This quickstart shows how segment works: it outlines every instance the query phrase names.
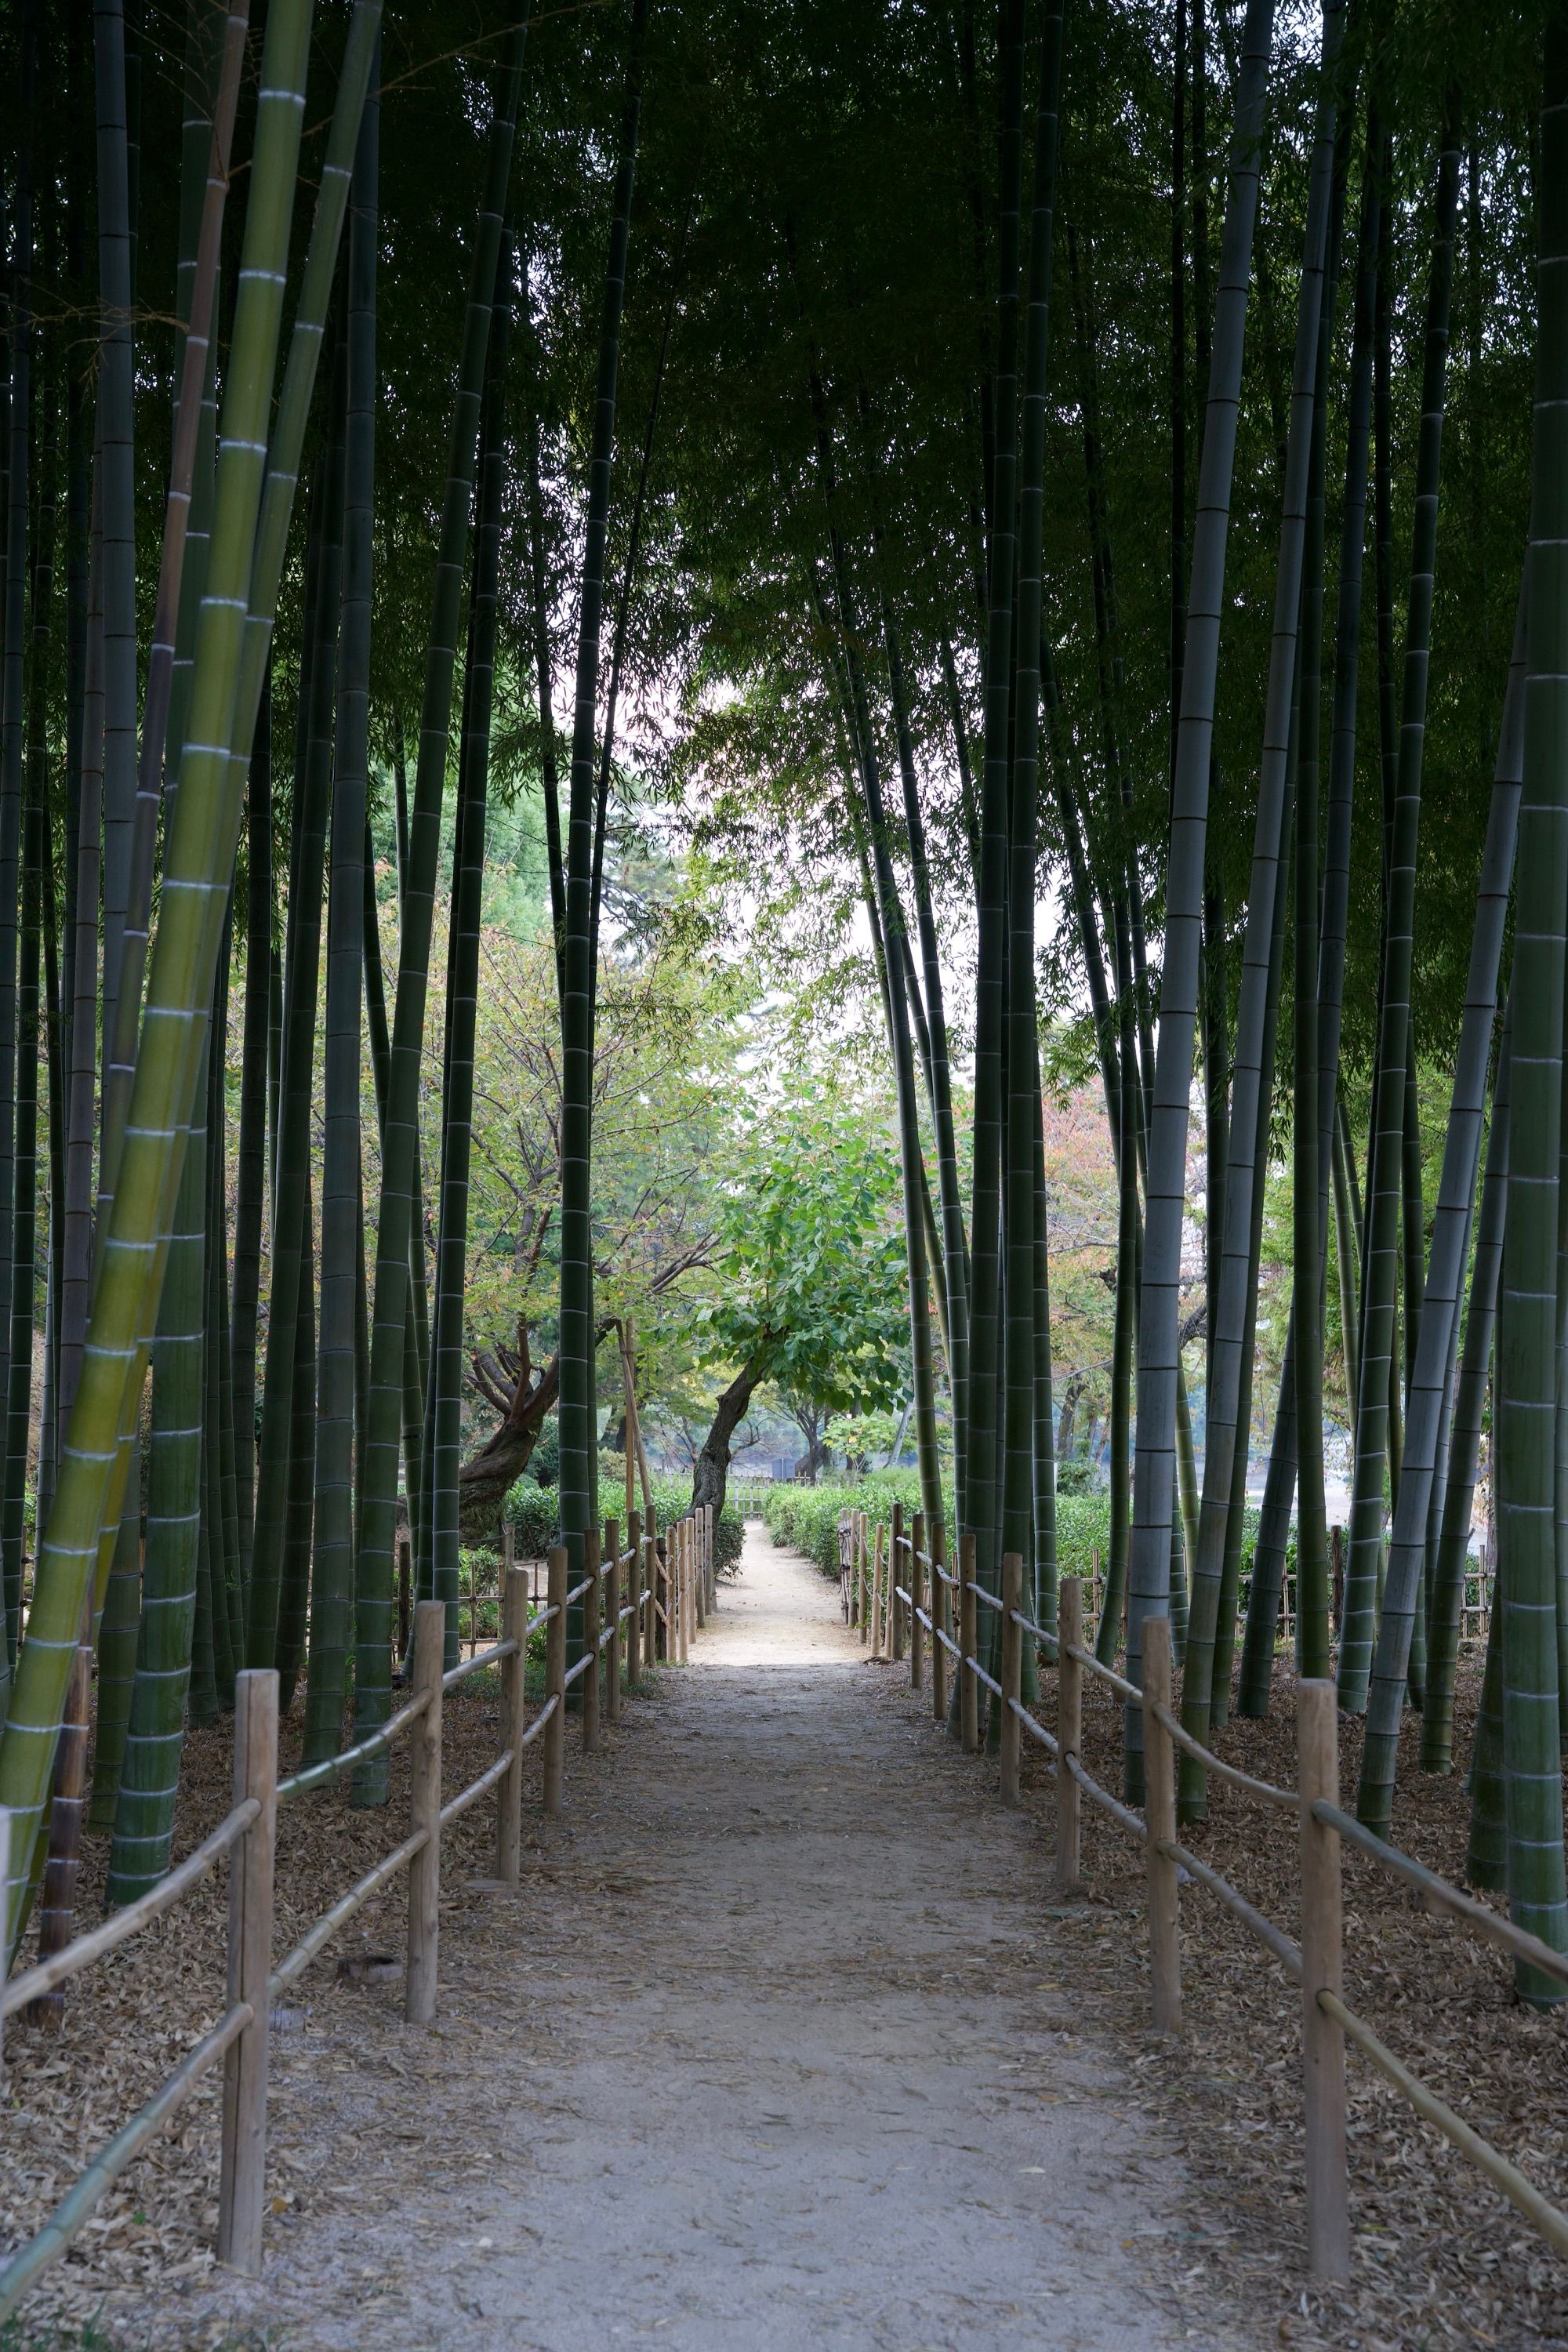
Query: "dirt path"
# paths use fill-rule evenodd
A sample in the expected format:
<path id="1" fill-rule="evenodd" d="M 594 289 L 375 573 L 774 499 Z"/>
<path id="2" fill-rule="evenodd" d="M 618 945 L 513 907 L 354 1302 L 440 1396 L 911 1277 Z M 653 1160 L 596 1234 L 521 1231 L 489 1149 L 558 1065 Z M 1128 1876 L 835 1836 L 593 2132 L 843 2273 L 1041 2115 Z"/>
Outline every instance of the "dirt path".
<path id="1" fill-rule="evenodd" d="M 160 2346 L 247 2341 L 289 2347 L 585 2347 L 652 2336 L 699 2352 L 1047 2346 L 1086 2351 L 1255 2343 L 1181 2308 L 1207 2229 L 1173 2160 L 1100 2052 L 1074 2039 L 1072 2001 L 1052 1969 L 1047 1860 L 1029 1822 L 995 1806 L 985 1773 L 943 1748 L 894 1670 L 870 1665 L 840 1622 L 835 1589 L 753 1530 L 742 1572 L 685 1672 L 665 1672 L 600 1759 L 568 1758 L 568 1812 L 531 1858 L 521 1899 L 458 1895 L 444 1927 L 442 2022 L 430 2037 L 398 2023 L 395 1990 L 320 1981 L 308 2011 L 277 2045 L 274 2138 L 281 2203 L 260 2285 L 193 2277 L 185 2299 L 136 2311 L 134 2341 Z"/>

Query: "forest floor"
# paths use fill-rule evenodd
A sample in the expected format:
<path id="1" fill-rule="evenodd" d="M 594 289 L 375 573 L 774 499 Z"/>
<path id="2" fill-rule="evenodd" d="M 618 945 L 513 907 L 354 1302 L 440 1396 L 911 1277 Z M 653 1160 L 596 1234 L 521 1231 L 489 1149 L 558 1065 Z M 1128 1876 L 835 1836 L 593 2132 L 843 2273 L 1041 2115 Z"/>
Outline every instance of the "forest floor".
<path id="1" fill-rule="evenodd" d="M 489 1810 L 468 1815 L 444 1849 L 441 2017 L 429 2033 L 402 2024 L 400 1983 L 366 1980 L 359 1958 L 402 1949 L 400 1890 L 316 1967 L 277 2021 L 270 2119 L 271 2208 L 265 2280 L 242 2282 L 214 2266 L 217 2085 L 203 2089 L 37 2292 L 12 2351 L 92 2341 L 125 2347 L 557 2352 L 647 2336 L 705 2352 L 990 2347 L 1331 2347 L 1337 2352 L 1433 2352 L 1450 2345 L 1568 2347 L 1564 2274 L 1534 2232 L 1352 2056 L 1352 2284 L 1328 2295 L 1305 2284 L 1297 1995 L 1277 1966 L 1199 1889 L 1183 1894 L 1185 2037 L 1173 2046 L 1149 2033 L 1142 1855 L 1086 1806 L 1083 1901 L 1052 1895 L 1053 1784 L 1027 1742 L 1022 1809 L 998 1806 L 994 1762 L 959 1754 L 900 1670 L 871 1662 L 840 1621 L 835 1586 L 752 1529 L 742 1570 L 685 1669 L 658 1669 L 595 1757 L 568 1743 L 566 1813 L 533 1826 L 519 1896 L 487 1895 Z M 1466 2116 L 1568 2204 L 1568 2017 L 1518 2009 L 1502 1957 L 1347 1855 L 1347 1998 Z M 0 2154 L 0 2232 L 14 2244 L 205 2022 L 221 1980 L 223 1890 L 211 1884 L 144 1942 L 98 1970 L 58 2037 L 13 2030 Z M 389 1843 L 389 1820 L 326 1797 L 283 1817 L 277 1949 Z M 1226 1790 L 1190 1842 L 1294 1934 L 1294 1836 Z M 1394 1837 L 1452 1878 L 1464 1861 L 1464 1785 L 1403 1773 Z M 226 1802 L 226 1737 L 218 1726 L 192 1738 L 177 1850 L 185 1851 Z M 1271 1720 L 1227 1726 L 1221 1752 L 1277 1781 L 1295 1777 L 1285 1666 Z M 448 1786 L 481 1769 L 496 1740 L 495 1695 L 469 1685 L 447 1701 Z M 1091 1696 L 1085 1759 L 1118 1788 L 1119 1710 Z M 1476 1660 L 1463 1675 L 1458 1753 L 1468 1753 Z M 1352 1789 L 1359 1732 L 1345 1726 L 1342 1773 Z M 93 1916 L 97 1848 L 84 1871 L 83 1918 Z"/>
<path id="2" fill-rule="evenodd" d="M 202 2260 L 216 2103 L 195 2119 L 166 2183 L 140 2171 L 100 2245 L 58 2269 L 37 2305 L 79 2319 L 96 2307 L 109 2341 L 128 2346 L 329 2347 L 577 2347 L 646 2337 L 713 2352 L 1050 2345 L 1089 2352 L 1272 2343 L 1277 2294 L 1215 2325 L 1205 2266 L 1228 2223 L 1193 2187 L 1121 2058 L 1085 2034 L 1041 1905 L 1043 1858 L 1035 1823 L 995 1805 L 989 1776 L 938 1738 L 895 1670 L 870 1664 L 840 1621 L 836 1587 L 752 1530 L 742 1570 L 685 1669 L 660 1669 L 597 1757 L 567 1753 L 567 1811 L 528 1855 L 519 1898 L 466 1892 L 457 1859 L 445 1874 L 440 2021 L 429 2033 L 402 2024 L 400 1988 L 313 1972 L 274 2043 L 271 2152 L 278 2189 L 262 2282 L 236 2280 Z M 145 2240 L 166 2184 L 182 2208 L 160 2255 Z M 394 1908 L 379 1939 L 396 1950 Z"/>

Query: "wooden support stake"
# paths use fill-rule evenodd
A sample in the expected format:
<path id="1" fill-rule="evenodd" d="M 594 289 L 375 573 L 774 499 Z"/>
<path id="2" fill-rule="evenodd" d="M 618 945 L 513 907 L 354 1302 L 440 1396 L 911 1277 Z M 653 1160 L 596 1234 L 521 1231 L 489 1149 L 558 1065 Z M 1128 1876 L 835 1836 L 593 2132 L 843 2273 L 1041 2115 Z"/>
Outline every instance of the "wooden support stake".
<path id="1" fill-rule="evenodd" d="M 1297 1686 L 1298 1783 L 1301 1803 L 1300 1836 L 1303 2065 L 1305 2103 L 1305 2147 L 1309 2263 L 1314 2277 L 1342 2282 L 1350 2275 L 1344 2039 L 1341 2025 L 1322 2011 L 1317 1996 L 1322 1990 L 1342 1997 L 1342 1898 L 1339 1832 L 1314 1819 L 1313 1801 L 1339 1802 L 1338 1718 L 1335 1685 L 1328 1680 L 1304 1679 Z"/>
<path id="2" fill-rule="evenodd" d="M 872 1556 L 869 1648 L 872 1658 L 883 1654 L 885 1619 L 883 1562 L 883 1527 L 879 1522 L 872 1530 Z"/>
<path id="3" fill-rule="evenodd" d="M 547 1606 L 553 1610 L 546 1629 L 545 1703 L 553 1698 L 557 1703 L 542 1734 L 542 1810 L 549 1814 L 559 1814 L 563 1805 L 566 1651 L 565 1598 L 568 1588 L 566 1548 L 557 1545 L 548 1552 Z"/>
<path id="4" fill-rule="evenodd" d="M 413 1695 L 429 1692 L 428 1706 L 410 1733 L 411 1834 L 426 1832 L 426 1841 L 409 1864 L 405 1997 L 405 2019 L 409 2023 L 428 2025 L 436 2016 L 438 1975 L 438 1903 L 439 1899 L 442 1723 L 442 1685 L 445 1635 L 445 1604 L 433 1601 L 418 1602 L 414 1618 Z"/>
<path id="5" fill-rule="evenodd" d="M 707 1615 L 706 1583 L 702 1552 L 702 1515 L 700 1507 L 689 1513 L 688 1523 L 689 1551 L 693 1613 L 693 1631 L 700 1631 L 705 1626 Z"/>
<path id="6" fill-rule="evenodd" d="M 1002 1802 L 1013 1808 L 1019 1803 L 1021 1727 L 1011 1702 L 1021 1699 L 1022 1632 L 1016 1619 L 1023 1599 L 1023 1564 L 1020 1553 L 1004 1553 L 1002 1567 L 1003 1613 L 1000 1646 L 1000 1679 L 1002 1691 L 999 1739 Z"/>
<path id="7" fill-rule="evenodd" d="M 230 1863 L 226 1986 L 228 2004 L 249 2003 L 253 2016 L 225 2054 L 217 2252 L 219 2261 L 247 2275 L 258 2275 L 262 2265 L 269 2029 L 269 1996 L 274 1895 L 279 1679 L 274 1670 L 247 1669 L 237 1675 L 235 1686 L 234 1784 L 237 1803 L 255 1797 L 261 1809 L 235 1850 Z"/>
<path id="8" fill-rule="evenodd" d="M 644 1566 L 644 1657 L 650 1667 L 664 1653 L 659 1626 L 658 1607 L 661 1576 L 658 1538 L 656 1526 L 649 1526 L 644 1537 L 645 1561 Z"/>
<path id="9" fill-rule="evenodd" d="M 595 1752 L 600 1745 L 601 1687 L 600 1660 L 597 1646 L 601 1625 L 600 1537 L 596 1528 L 585 1531 L 583 1539 L 583 1576 L 590 1580 L 582 1605 L 582 1651 L 593 1661 L 580 1680 L 583 1752 Z"/>
<path id="10" fill-rule="evenodd" d="M 1058 1601 L 1058 1775 L 1057 1891 L 1064 1898 L 1077 1893 L 1080 1874 L 1080 1791 L 1065 1761 L 1068 1756 L 1080 1757 L 1082 1738 L 1082 1668 L 1068 1651 L 1083 1647 L 1082 1581 L 1075 1576 L 1062 1580 Z"/>
<path id="11" fill-rule="evenodd" d="M 919 1612 L 924 1598 L 924 1570 L 921 1556 L 925 1549 L 925 1518 L 921 1513 L 913 1517 L 910 1552 L 910 1589 L 911 1599 L 909 1630 L 911 1689 L 920 1690 L 923 1681 L 924 1633 Z"/>
<path id="12" fill-rule="evenodd" d="M 893 1504 L 888 1582 L 889 1641 L 889 1656 L 894 1664 L 901 1663 L 904 1655 L 904 1606 L 898 1597 L 901 1575 L 907 1566 L 903 1556 L 906 1547 L 903 1505 L 897 1501 Z"/>
<path id="13" fill-rule="evenodd" d="M 857 1606 L 860 1641 L 863 1647 L 868 1643 L 871 1598 L 871 1583 L 869 1570 L 868 1522 L 865 1514 L 858 1510 L 852 1514 L 856 1564 Z"/>
<path id="14" fill-rule="evenodd" d="M 641 1629 L 644 1602 L 643 1582 L 644 1549 L 641 1528 L 641 1515 L 634 1509 L 628 1514 L 626 1562 L 627 1586 L 625 1601 L 630 1611 L 626 1620 L 626 1675 L 628 1692 L 635 1689 L 641 1674 Z"/>
<path id="15" fill-rule="evenodd" d="M 933 1566 L 931 1588 L 931 1613 L 933 1628 L 949 1633 L 948 1589 L 937 1570 L 946 1566 L 945 1527 L 940 1517 L 933 1522 L 930 1549 Z M 948 1707 L 948 1654 L 933 1631 L 931 1648 L 932 1713 L 934 1720 L 940 1725 L 945 1722 Z"/>
<path id="16" fill-rule="evenodd" d="M 1153 2029 L 1173 2036 L 1183 2031 L 1177 1867 L 1174 1858 L 1160 1851 L 1162 1842 L 1174 1842 L 1176 1834 L 1174 1748 L 1169 1731 L 1155 1715 L 1156 1706 L 1170 1711 L 1172 1683 L 1169 1617 L 1163 1615 L 1145 1618 L 1142 1630 L 1142 1716 L 1144 1751 L 1147 1895 L 1151 1951 Z"/>
<path id="17" fill-rule="evenodd" d="M 608 1721 L 617 1725 L 621 1716 L 622 1682 L 621 1575 L 620 1529 L 618 1521 L 611 1519 L 605 1522 L 604 1541 L 608 1566 L 605 1581 L 605 1616 L 609 1637 L 605 1648 L 605 1704 Z"/>
<path id="18" fill-rule="evenodd" d="M 525 1728 L 526 1658 L 531 1609 L 527 1571 L 509 1563 L 503 1568 L 501 1593 L 501 1639 L 518 1641 L 518 1652 L 503 1659 L 500 1665 L 501 1742 L 503 1749 L 512 1751 L 512 1761 L 498 1788 L 496 1877 L 504 1885 L 514 1887 L 520 1883 L 522 1807 L 523 1754 L 521 1743 Z"/>
<path id="19" fill-rule="evenodd" d="M 960 1715 L 963 1751 L 973 1754 L 979 1750 L 978 1685 L 971 1666 L 977 1659 L 976 1627 L 977 1608 L 973 1591 L 976 1556 L 974 1536 L 967 1534 L 960 1538 L 960 1584 L 959 1638 L 961 1654 Z"/>
<path id="20" fill-rule="evenodd" d="M 689 1659 L 693 1628 L 690 1566 L 690 1531 L 689 1519 L 681 1519 L 676 1527 L 676 1601 L 679 1638 L 679 1662 L 685 1664 Z"/>

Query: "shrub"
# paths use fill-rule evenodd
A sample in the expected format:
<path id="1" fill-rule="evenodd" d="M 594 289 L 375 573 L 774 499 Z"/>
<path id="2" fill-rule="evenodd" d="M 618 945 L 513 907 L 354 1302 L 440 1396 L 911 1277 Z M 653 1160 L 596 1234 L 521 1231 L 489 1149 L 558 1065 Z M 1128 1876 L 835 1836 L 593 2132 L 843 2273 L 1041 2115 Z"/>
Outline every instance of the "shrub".
<path id="1" fill-rule="evenodd" d="M 921 1508 L 920 1480 L 916 1471 L 901 1469 L 873 1472 L 854 1484 L 779 1485 L 770 1489 L 763 1501 L 763 1515 L 776 1544 L 795 1549 L 816 1565 L 825 1575 L 837 1577 L 838 1570 L 837 1527 L 841 1514 L 853 1509 L 864 1510 L 875 1520 L 889 1517 L 894 1501 L 901 1502 L 910 1517 Z"/>
<path id="2" fill-rule="evenodd" d="M 504 1509 L 513 1528 L 516 1555 L 521 1559 L 542 1559 L 560 1539 L 559 1491 L 556 1487 L 542 1488 L 525 1478 L 510 1491 Z M 727 1501 L 715 1532 L 716 1571 L 722 1576 L 733 1575 L 740 1559 L 743 1540 L 743 1518 L 738 1507 Z M 658 1526 L 663 1528 L 685 1514 L 690 1500 L 690 1483 L 680 1477 L 659 1474 L 652 1481 L 652 1493 Z M 618 1515 L 623 1505 L 624 1485 L 611 1482 L 601 1474 L 600 1503 L 605 1516 Z"/>

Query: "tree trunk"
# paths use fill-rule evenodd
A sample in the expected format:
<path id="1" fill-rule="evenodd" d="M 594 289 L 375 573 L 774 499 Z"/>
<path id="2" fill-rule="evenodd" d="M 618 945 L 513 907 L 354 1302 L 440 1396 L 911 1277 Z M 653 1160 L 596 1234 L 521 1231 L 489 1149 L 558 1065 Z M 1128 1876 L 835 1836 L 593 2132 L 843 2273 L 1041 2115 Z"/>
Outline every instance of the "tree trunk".
<path id="1" fill-rule="evenodd" d="M 748 1360 L 719 1398 L 710 1429 L 697 1454 L 693 1467 L 692 1509 L 712 1505 L 716 1522 L 724 1509 L 731 1439 L 749 1408 L 753 1391 L 766 1376 L 768 1355 L 760 1350 Z"/>

